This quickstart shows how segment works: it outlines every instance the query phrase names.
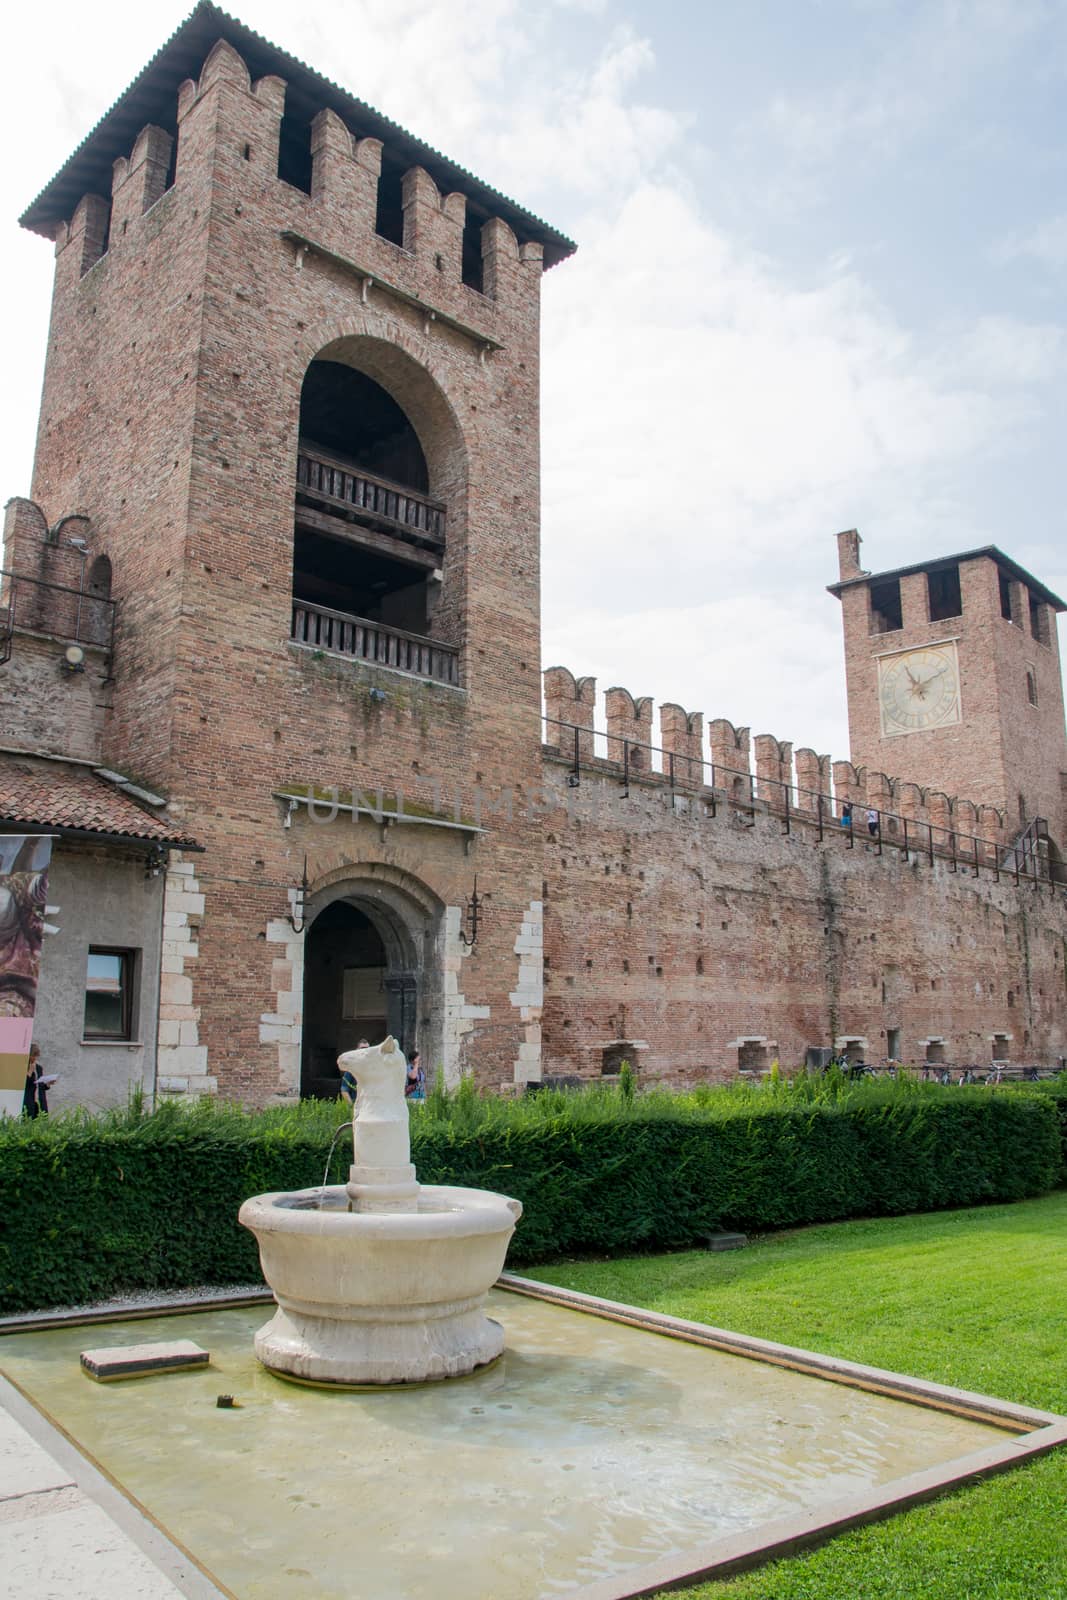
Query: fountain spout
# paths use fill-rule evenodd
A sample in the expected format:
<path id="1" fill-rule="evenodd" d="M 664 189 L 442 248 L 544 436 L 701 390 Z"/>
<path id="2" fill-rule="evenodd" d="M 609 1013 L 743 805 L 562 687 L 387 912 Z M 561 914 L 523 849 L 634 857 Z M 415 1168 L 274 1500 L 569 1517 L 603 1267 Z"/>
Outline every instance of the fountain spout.
<path id="1" fill-rule="evenodd" d="M 406 1058 L 391 1035 L 379 1045 L 347 1052 L 339 1058 L 339 1068 L 355 1077 L 357 1092 L 353 1115 L 353 1161 L 346 1190 L 355 1212 L 401 1212 L 417 1210 L 420 1188 L 410 1156 L 410 1140 L 407 1102 L 405 1096 Z"/>

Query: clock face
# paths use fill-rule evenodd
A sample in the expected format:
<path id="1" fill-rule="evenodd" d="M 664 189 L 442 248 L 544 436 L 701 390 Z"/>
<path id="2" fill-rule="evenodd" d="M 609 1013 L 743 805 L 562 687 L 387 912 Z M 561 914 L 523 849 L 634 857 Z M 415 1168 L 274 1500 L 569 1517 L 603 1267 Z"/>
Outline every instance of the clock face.
<path id="1" fill-rule="evenodd" d="M 955 642 L 895 654 L 879 659 L 879 693 L 882 736 L 898 735 L 958 723 L 961 719 L 958 664 Z"/>

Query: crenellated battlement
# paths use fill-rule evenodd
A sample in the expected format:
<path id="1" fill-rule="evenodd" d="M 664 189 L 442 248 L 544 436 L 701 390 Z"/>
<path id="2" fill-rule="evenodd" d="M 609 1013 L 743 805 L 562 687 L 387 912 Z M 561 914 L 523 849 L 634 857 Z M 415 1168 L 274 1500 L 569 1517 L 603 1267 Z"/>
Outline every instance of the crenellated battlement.
<path id="1" fill-rule="evenodd" d="M 573 249 L 570 243 L 409 136 L 385 118 L 259 39 L 209 5 L 201 4 L 179 35 L 189 30 L 204 41 L 200 74 L 165 88 L 161 72 L 153 93 L 141 92 L 137 105 L 155 110 L 130 148 L 108 147 L 122 121 L 111 114 L 69 164 L 96 180 L 70 205 L 71 182 L 55 182 L 31 207 L 22 221 L 55 239 L 64 277 L 75 283 L 115 249 L 132 249 L 142 234 L 136 224 L 171 189 L 190 195 L 192 217 L 203 219 L 207 206 L 226 219 L 248 214 L 250 201 L 261 206 L 259 220 L 273 232 L 297 231 L 317 249 L 343 259 L 364 276 L 395 286 L 453 318 L 493 324 L 497 311 L 523 313 L 536 298 L 541 272 Z M 282 71 L 258 72 L 275 62 Z"/>
<path id="2" fill-rule="evenodd" d="M 659 705 L 657 743 L 651 697 L 635 697 L 622 686 L 613 686 L 604 697 L 604 721 L 599 720 L 595 678 L 577 676 L 557 665 L 544 672 L 546 748 L 570 761 L 623 768 L 629 778 L 667 785 L 673 791 L 705 789 L 723 795 L 732 805 L 835 829 L 918 852 L 950 849 L 962 859 L 994 865 L 1013 839 L 1004 814 L 995 807 L 937 791 L 803 747 L 794 751 L 792 744 L 767 733 L 755 735 L 724 718 L 709 719 L 705 737 L 703 716 L 670 702 Z M 868 813 L 874 813 L 874 830 L 868 829 Z"/>

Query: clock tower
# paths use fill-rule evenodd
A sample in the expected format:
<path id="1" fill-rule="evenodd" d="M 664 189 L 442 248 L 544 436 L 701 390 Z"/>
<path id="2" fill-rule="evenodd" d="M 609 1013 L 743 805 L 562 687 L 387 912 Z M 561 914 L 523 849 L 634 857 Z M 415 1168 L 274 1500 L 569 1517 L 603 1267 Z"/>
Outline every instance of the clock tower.
<path id="1" fill-rule="evenodd" d="M 990 546 L 875 574 L 861 569 L 859 532 L 851 530 L 837 534 L 840 577 L 829 589 L 842 603 L 852 764 L 1003 811 L 1008 834 L 1013 837 L 1037 817 L 1045 820 L 1051 841 L 1062 851 L 1067 841 L 1067 740 L 1056 619 L 1066 603 L 996 547 Z"/>

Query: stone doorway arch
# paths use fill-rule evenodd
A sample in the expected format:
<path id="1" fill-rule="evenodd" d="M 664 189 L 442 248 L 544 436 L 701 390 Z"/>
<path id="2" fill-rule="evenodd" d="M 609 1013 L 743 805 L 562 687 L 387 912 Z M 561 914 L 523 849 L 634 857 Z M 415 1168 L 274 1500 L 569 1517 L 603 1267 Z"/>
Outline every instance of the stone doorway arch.
<path id="1" fill-rule="evenodd" d="M 377 864 L 352 864 L 333 871 L 314 883 L 306 901 L 301 1082 L 301 1097 L 332 1097 L 340 1090 L 335 1058 L 341 1051 L 355 1047 L 363 1036 L 372 1044 L 391 1033 L 407 1052 L 419 1047 L 427 1064 L 439 1058 L 441 1046 L 441 1007 L 443 983 L 439 953 L 444 906 L 431 889 L 410 874 Z"/>

